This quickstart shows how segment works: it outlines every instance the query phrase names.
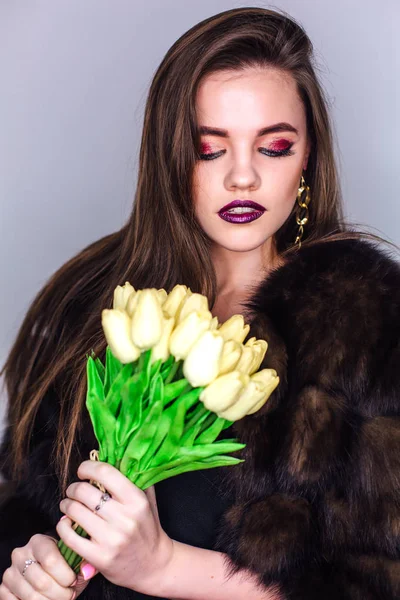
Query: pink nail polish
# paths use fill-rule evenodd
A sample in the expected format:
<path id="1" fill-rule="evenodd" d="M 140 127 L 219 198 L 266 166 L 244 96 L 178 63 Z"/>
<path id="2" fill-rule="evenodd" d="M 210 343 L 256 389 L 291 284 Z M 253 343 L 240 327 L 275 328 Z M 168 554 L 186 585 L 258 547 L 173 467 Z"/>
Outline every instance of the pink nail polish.
<path id="1" fill-rule="evenodd" d="M 86 581 L 95 575 L 96 569 L 90 564 L 88 563 L 81 567 L 81 572 L 83 576 L 83 579 Z"/>
<path id="2" fill-rule="evenodd" d="M 67 517 L 67 515 L 65 515 L 61 517 L 60 521 L 66 519 Z"/>

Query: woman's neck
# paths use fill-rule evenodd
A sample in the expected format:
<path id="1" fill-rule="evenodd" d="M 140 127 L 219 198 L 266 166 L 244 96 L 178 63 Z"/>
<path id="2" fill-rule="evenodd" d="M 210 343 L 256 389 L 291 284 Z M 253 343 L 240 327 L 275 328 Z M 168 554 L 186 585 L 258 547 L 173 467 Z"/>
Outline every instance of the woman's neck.
<path id="1" fill-rule="evenodd" d="M 255 288 L 266 276 L 271 269 L 277 265 L 279 261 L 276 251 L 269 239 L 264 245 L 248 252 L 235 252 L 219 246 L 212 249 L 212 256 L 217 278 L 217 294 L 216 301 L 211 312 L 221 323 L 234 314 L 240 314 L 244 311 L 240 304 L 246 301 L 252 294 Z"/>

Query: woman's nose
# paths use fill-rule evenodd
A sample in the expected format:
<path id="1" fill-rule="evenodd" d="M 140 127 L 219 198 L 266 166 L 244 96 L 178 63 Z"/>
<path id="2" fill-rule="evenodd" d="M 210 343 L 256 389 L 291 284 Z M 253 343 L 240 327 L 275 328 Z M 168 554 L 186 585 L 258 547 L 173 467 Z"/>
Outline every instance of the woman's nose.
<path id="1" fill-rule="evenodd" d="M 247 188 L 255 189 L 259 187 L 261 180 L 258 172 L 253 162 L 249 159 L 242 160 L 233 162 L 225 178 L 225 184 L 228 189 L 249 189 Z"/>

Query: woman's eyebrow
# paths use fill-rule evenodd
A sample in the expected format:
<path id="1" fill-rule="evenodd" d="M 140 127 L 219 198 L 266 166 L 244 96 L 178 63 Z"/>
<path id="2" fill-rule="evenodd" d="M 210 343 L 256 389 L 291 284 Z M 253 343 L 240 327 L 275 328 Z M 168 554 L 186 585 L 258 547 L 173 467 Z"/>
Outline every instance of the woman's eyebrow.
<path id="1" fill-rule="evenodd" d="M 293 132 L 298 135 L 298 130 L 293 126 L 288 123 L 282 122 L 260 129 L 257 133 L 257 137 L 260 137 L 269 133 L 284 132 Z M 212 127 L 202 126 L 198 128 L 200 134 L 208 135 L 212 135 L 224 138 L 229 138 L 228 130 Z"/>

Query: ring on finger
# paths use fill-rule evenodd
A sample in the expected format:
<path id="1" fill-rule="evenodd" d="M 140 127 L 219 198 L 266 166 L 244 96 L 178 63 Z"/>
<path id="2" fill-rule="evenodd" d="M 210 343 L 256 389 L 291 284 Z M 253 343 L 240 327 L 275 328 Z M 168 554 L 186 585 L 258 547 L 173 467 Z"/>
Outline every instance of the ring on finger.
<path id="1" fill-rule="evenodd" d="M 111 499 L 111 495 L 109 493 L 105 492 L 106 493 L 103 493 L 100 499 L 100 503 L 96 506 L 93 512 L 97 513 L 102 507 L 105 503 Z"/>
<path id="2" fill-rule="evenodd" d="M 26 577 L 25 576 L 26 571 L 30 565 L 34 564 L 38 564 L 38 561 L 35 560 L 30 558 L 31 559 L 25 560 L 25 565 L 22 571 L 22 576 Z"/>

